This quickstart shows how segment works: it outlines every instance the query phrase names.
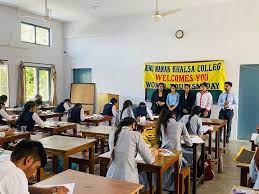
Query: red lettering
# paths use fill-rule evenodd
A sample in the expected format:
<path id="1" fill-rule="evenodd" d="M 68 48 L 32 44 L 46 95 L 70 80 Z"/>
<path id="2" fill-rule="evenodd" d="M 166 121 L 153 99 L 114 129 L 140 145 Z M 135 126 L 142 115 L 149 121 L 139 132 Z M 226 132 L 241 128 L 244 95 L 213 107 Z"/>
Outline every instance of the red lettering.
<path id="1" fill-rule="evenodd" d="M 161 75 L 160 74 L 156 74 L 156 81 L 160 81 L 161 79 Z"/>

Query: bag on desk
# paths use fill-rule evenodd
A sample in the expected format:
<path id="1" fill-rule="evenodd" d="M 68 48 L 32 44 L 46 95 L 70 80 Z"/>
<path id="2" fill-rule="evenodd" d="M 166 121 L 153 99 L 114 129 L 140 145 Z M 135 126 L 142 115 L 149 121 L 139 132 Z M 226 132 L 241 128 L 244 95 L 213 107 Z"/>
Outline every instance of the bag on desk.
<path id="1" fill-rule="evenodd" d="M 205 161 L 205 181 L 213 180 L 213 179 L 215 175 L 212 169 L 211 158 L 210 154 Z"/>

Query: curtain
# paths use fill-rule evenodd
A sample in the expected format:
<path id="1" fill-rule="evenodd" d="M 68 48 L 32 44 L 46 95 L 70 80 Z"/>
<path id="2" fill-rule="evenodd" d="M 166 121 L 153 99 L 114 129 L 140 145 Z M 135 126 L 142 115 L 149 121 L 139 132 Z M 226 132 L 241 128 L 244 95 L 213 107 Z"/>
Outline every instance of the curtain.
<path id="1" fill-rule="evenodd" d="M 57 105 L 58 101 L 57 103 L 57 93 L 56 89 L 57 83 L 57 73 L 54 65 L 52 65 L 51 68 L 51 90 L 50 101 L 50 105 L 55 105 L 53 106 Z"/>
<path id="2" fill-rule="evenodd" d="M 17 99 L 17 105 L 23 105 L 25 102 L 25 74 L 24 70 L 25 71 L 24 63 L 25 62 L 21 61 L 19 66 L 18 73 L 18 84 Z"/>

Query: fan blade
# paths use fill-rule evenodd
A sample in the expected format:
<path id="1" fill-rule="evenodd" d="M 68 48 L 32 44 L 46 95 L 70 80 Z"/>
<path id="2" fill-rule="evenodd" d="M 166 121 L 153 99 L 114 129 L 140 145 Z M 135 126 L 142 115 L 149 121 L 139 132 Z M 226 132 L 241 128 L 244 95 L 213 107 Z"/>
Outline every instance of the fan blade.
<path id="1" fill-rule="evenodd" d="M 173 9 L 175 10 L 171 10 L 167 12 L 161 13 L 160 15 L 164 17 L 170 15 L 174 14 L 182 10 L 180 9 Z"/>

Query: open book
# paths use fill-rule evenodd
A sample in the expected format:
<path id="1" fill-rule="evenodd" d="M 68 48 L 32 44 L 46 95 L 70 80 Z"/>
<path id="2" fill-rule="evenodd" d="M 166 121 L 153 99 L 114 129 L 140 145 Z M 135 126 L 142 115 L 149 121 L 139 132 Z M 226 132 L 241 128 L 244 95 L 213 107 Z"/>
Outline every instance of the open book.
<path id="1" fill-rule="evenodd" d="M 235 158 L 234 156 L 234 160 L 239 163 L 250 164 L 255 154 L 255 152 L 254 151 L 250 151 L 248 150 L 243 147 L 241 147 L 239 152 L 237 154 Z"/>

